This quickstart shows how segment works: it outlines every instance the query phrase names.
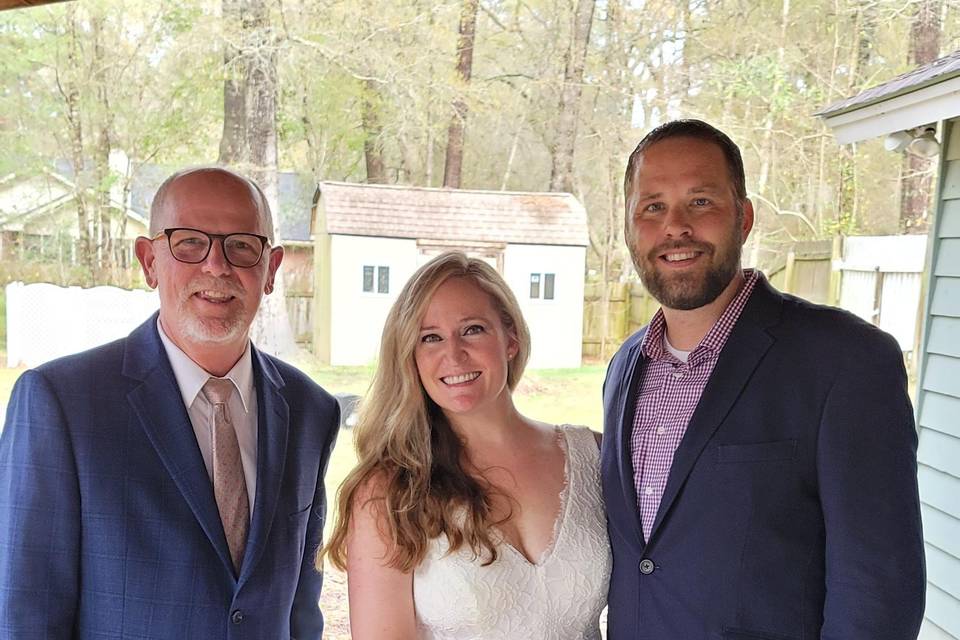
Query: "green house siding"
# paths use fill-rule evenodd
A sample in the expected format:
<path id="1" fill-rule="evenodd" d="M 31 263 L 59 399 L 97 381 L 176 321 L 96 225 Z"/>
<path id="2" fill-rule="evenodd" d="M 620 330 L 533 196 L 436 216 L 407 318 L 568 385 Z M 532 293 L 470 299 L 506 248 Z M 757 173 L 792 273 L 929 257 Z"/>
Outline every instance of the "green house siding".
<path id="1" fill-rule="evenodd" d="M 919 477 L 928 571 L 928 579 L 925 638 L 960 638 L 960 118 L 946 122 L 936 213 L 931 234 L 931 264 L 921 376 L 918 397 L 919 452 Z"/>

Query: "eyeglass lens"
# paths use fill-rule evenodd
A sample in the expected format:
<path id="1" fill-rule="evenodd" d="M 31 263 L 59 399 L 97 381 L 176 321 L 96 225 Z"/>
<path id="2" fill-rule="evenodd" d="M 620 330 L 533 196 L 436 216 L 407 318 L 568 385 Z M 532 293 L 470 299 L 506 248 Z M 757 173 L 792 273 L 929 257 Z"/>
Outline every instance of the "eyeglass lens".
<path id="1" fill-rule="evenodd" d="M 169 237 L 169 243 L 173 256 L 178 260 L 189 263 L 199 263 L 205 259 L 210 249 L 211 239 L 208 235 L 200 231 L 185 229 L 179 229 L 172 232 Z M 254 235 L 241 233 L 227 234 L 223 239 L 223 251 L 228 262 L 237 267 L 249 267 L 255 265 L 260 259 L 263 249 L 263 244 L 260 238 Z"/>

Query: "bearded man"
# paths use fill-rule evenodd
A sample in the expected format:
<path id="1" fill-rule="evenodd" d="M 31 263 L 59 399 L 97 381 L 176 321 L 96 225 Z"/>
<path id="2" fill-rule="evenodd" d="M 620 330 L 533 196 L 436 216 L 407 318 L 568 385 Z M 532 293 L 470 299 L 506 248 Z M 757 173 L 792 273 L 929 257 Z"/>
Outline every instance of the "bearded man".
<path id="1" fill-rule="evenodd" d="M 604 388 L 605 433 L 602 446 L 602 478 L 614 564 L 609 593 L 608 639 L 694 640 L 904 640 L 916 638 L 923 614 L 925 578 L 916 470 L 917 438 L 901 352 L 893 337 L 841 310 L 820 306 L 775 291 L 758 271 L 741 268 L 741 249 L 754 223 L 754 210 L 747 196 L 741 152 L 726 134 L 701 121 L 681 119 L 651 130 L 630 156 L 625 178 L 625 238 L 641 281 L 662 306 L 648 326 L 629 338 L 610 363 Z"/>
<path id="2" fill-rule="evenodd" d="M 338 410 L 334 399 L 296 369 L 256 350 L 248 334 L 262 296 L 271 292 L 284 249 L 274 244 L 270 209 L 262 191 L 251 181 L 224 168 L 198 168 L 175 173 L 160 186 L 151 207 L 150 236 L 136 239 L 136 253 L 149 286 L 159 288 L 160 311 L 122 340 L 24 372 L 13 390 L 0 446 L 0 635 L 5 638 L 258 639 L 321 638 L 323 623 L 318 603 L 322 579 L 313 564 L 324 526 L 324 473 L 336 433 Z"/>

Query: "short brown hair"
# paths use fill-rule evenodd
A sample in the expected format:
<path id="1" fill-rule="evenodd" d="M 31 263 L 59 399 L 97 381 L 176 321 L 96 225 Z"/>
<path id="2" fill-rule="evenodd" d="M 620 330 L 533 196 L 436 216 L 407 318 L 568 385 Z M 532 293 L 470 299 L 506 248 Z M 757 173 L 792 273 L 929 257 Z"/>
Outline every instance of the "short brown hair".
<path id="1" fill-rule="evenodd" d="M 684 137 L 697 139 L 717 145 L 725 157 L 735 196 L 741 201 L 747 199 L 744 168 L 740 149 L 726 134 L 704 121 L 693 119 L 680 119 L 665 123 L 648 132 L 630 155 L 625 173 L 624 186 L 625 202 L 629 204 L 629 195 L 639 158 L 648 147 L 665 139 Z"/>

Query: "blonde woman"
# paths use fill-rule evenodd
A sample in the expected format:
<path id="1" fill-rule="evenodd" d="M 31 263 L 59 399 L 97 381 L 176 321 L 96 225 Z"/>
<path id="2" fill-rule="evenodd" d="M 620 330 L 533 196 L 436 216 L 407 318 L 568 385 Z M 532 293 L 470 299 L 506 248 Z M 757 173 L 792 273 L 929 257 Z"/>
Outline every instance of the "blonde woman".
<path id="1" fill-rule="evenodd" d="M 541 639 L 600 639 L 598 618 L 606 602 L 611 560 L 599 485 L 597 440 L 587 428 L 549 425 L 520 415 L 511 396 L 522 374 L 530 351 L 530 337 L 516 300 L 499 274 L 485 263 L 453 251 L 436 258 L 414 273 L 389 313 L 383 333 L 379 366 L 354 431 L 359 462 L 339 491 L 339 518 L 326 551 L 332 563 L 348 572 L 351 628 L 353 640 L 470 639 L 536 638 Z"/>

